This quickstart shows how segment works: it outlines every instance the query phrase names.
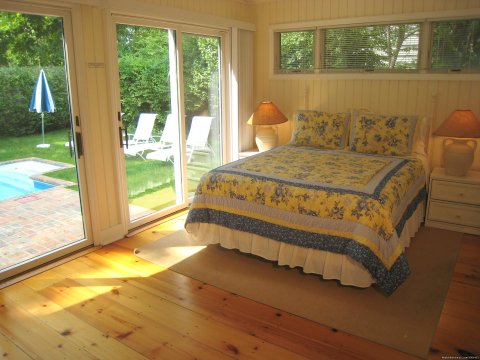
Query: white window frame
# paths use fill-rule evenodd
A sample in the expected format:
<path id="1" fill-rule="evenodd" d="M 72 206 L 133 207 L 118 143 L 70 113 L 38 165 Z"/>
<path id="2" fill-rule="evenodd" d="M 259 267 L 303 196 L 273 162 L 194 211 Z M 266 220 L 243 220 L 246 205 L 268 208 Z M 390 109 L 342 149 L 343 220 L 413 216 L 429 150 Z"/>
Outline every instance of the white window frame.
<path id="1" fill-rule="evenodd" d="M 269 26 L 269 73 L 270 79 L 320 79 L 324 78 L 347 79 L 382 79 L 415 80 L 429 79 L 434 80 L 467 80 L 476 81 L 480 80 L 480 72 L 468 70 L 457 72 L 440 72 L 436 70 L 428 70 L 430 61 L 431 27 L 431 21 L 442 21 L 480 18 L 480 8 L 462 10 L 416 13 L 335 19 L 273 25 Z M 316 68 L 314 72 L 280 72 L 276 71 L 278 52 L 278 33 L 290 31 L 317 30 L 315 34 L 319 34 L 319 29 L 329 28 L 406 23 L 416 23 L 421 23 L 419 47 L 419 53 L 418 70 L 412 70 L 403 72 L 382 70 L 370 71 L 343 70 L 339 71 L 320 71 Z M 319 64 L 323 49 L 315 45 L 314 51 L 316 64 Z"/>

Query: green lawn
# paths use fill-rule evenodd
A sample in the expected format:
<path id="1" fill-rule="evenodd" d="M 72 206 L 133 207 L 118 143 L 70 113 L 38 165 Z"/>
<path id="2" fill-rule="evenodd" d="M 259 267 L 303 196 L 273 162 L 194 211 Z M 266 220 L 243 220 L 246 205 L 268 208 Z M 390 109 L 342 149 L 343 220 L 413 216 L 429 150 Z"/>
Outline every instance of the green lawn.
<path id="1" fill-rule="evenodd" d="M 36 145 L 42 143 L 42 139 L 41 135 L 32 135 L 20 137 L 0 137 L 0 162 L 11 160 L 34 157 L 43 159 L 52 160 L 75 165 L 75 158 L 70 156 L 69 147 L 64 146 L 68 139 L 68 129 L 62 130 L 52 131 L 45 134 L 45 143 L 51 144 L 49 148 L 37 148 Z M 127 157 L 126 162 L 128 187 L 130 199 L 140 198 L 168 187 L 173 186 L 173 168 L 172 164 L 168 162 L 164 163 L 156 161 L 146 161 L 138 157 Z M 48 173 L 48 176 L 65 180 L 77 183 L 76 167 Z"/>

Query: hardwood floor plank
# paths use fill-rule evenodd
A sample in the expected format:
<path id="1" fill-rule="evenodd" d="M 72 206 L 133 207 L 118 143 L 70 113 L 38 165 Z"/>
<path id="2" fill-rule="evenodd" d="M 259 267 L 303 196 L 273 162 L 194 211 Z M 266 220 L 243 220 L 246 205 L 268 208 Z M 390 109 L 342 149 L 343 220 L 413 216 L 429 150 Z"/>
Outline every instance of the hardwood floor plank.
<path id="1" fill-rule="evenodd" d="M 96 357 L 100 359 L 114 359 L 119 353 L 128 358 L 135 359 L 146 359 L 137 352 L 123 345 L 113 338 L 106 335 L 70 313 L 55 303 L 46 298 L 22 283 L 19 283 L 4 290 L 4 295 L 10 298 L 21 307 L 25 311 L 41 320 L 44 324 L 59 333 L 69 337 L 70 340 Z"/>
<path id="2" fill-rule="evenodd" d="M 227 328 L 235 328 L 240 330 L 245 334 L 282 347 L 307 357 L 317 359 L 332 353 L 337 349 L 327 344 L 312 344 L 293 329 L 287 331 L 276 326 L 272 326 L 269 322 L 258 320 L 267 311 L 271 314 L 270 319 L 275 320 L 279 319 L 280 312 L 269 307 L 258 304 L 252 301 L 199 282 L 168 270 L 156 274 L 148 278 L 131 278 L 127 282 L 137 288 L 136 292 L 143 291 L 147 292 L 157 300 L 163 299 L 189 310 L 211 318 L 220 323 Z M 246 301 L 257 305 L 257 311 L 249 311 L 243 306 Z M 98 256 L 95 263 L 100 267 L 109 264 L 101 262 L 106 258 Z M 294 317 L 292 315 L 285 313 L 286 316 Z M 241 303 L 234 302 L 237 298 Z M 90 259 L 96 257 L 92 255 Z"/>
<path id="3" fill-rule="evenodd" d="M 4 289 L 0 290 L 0 356 L 16 359 L 123 359 L 263 359 L 416 359 L 413 356 L 287 313 L 211 286 L 140 259 L 132 251 L 137 247 L 183 228 L 184 216 L 179 216 L 134 236 L 124 239 Z M 461 248 L 445 304 L 431 347 L 429 359 L 441 359 L 447 356 L 478 356 L 480 352 L 480 260 L 480 236 L 463 235 Z"/>
<path id="4" fill-rule="evenodd" d="M 308 321 L 309 326 L 305 326 L 305 320 L 298 317 L 221 290 L 171 271 L 161 271 L 146 279 L 130 279 L 128 282 L 147 291 L 154 291 L 155 296 L 164 298 L 195 311 L 205 314 L 214 314 L 219 321 L 223 321 L 229 326 L 240 328 L 247 333 L 254 334 L 264 340 L 286 347 L 311 358 L 317 358 L 322 354 L 329 354 L 331 359 L 334 351 L 341 351 L 335 345 L 339 337 L 346 339 L 356 338 L 348 334 Z M 130 250 L 110 245 L 108 251 L 110 257 L 102 256 L 97 253 L 89 254 L 88 258 L 97 261 L 97 266 L 107 266 L 116 260 L 122 263 L 132 261 L 126 259 L 133 255 Z M 386 348 L 391 355 L 393 350 L 375 343 L 363 340 L 366 344 L 360 358 L 385 358 L 382 354 Z M 358 353 L 361 347 L 357 342 L 352 349 L 347 346 L 340 347 L 345 358 L 353 356 L 354 353 Z M 398 352 L 397 357 L 406 359 L 411 357 L 406 354 Z M 352 340 L 344 342 L 348 345 Z M 316 335 L 322 333 L 322 338 Z M 337 339 L 330 340 L 333 336 Z"/>
<path id="5" fill-rule="evenodd" d="M 18 304 L 7 297 L 2 296 L 0 308 L 0 331 L 10 339 L 14 339 L 17 346 L 32 358 L 53 359 L 95 359 L 97 358 L 79 346 L 71 342 L 67 335 L 55 331 L 47 326 L 37 318 L 24 311 Z"/>
<path id="6" fill-rule="evenodd" d="M 224 352 L 224 356 L 230 356 L 232 352 L 239 352 L 241 358 L 250 358 L 250 351 L 258 358 L 302 358 L 294 354 L 290 354 L 282 348 L 276 348 L 253 337 L 239 332 L 234 329 L 223 328 L 220 330 L 218 324 L 211 319 L 200 315 L 194 312 L 187 312 L 176 305 L 131 286 L 127 278 L 117 278 L 118 273 L 108 267 L 104 268 L 93 262 L 91 264 L 99 270 L 89 279 L 65 280 L 58 284 L 70 289 L 76 287 L 87 287 L 94 292 L 98 289 L 98 296 L 92 295 L 81 304 L 82 310 L 87 310 L 88 307 L 94 306 L 97 312 L 101 312 L 101 316 L 107 316 L 102 320 L 104 324 L 110 323 L 110 329 L 116 329 L 115 323 L 110 320 L 121 318 L 127 323 L 133 325 L 128 329 L 116 330 L 114 336 L 118 337 L 129 332 L 129 339 L 142 332 L 143 327 L 153 328 L 156 333 L 155 337 L 158 341 L 180 346 L 184 350 L 191 345 L 191 355 L 198 354 L 203 347 L 205 351 L 215 352 L 204 358 L 222 358 L 218 352 Z M 142 337 L 150 337 L 150 334 L 142 334 Z M 147 347 L 144 343 L 141 347 Z M 131 346 L 137 348 L 136 344 Z M 78 304 L 72 307 L 77 308 Z"/>
<path id="7" fill-rule="evenodd" d="M 44 288 L 40 293 L 63 307 L 73 315 L 81 319 L 95 328 L 125 345 L 137 351 L 150 359 L 185 359 L 189 356 L 180 349 L 176 348 L 175 343 L 178 339 L 178 334 L 168 333 L 154 322 L 149 321 L 138 313 L 119 305 L 99 294 L 103 290 L 108 292 L 107 287 L 99 287 L 93 292 L 93 287 L 85 287 L 73 280 L 65 279 L 55 287 Z M 154 334 L 158 335 L 157 339 Z"/>
<path id="8" fill-rule="evenodd" d="M 254 349 L 255 357 L 266 358 L 283 358 L 281 357 L 295 358 L 295 354 L 288 354 L 282 347 L 279 351 L 271 344 L 260 341 L 257 337 L 252 337 L 249 333 L 238 331 L 237 327 L 226 327 L 209 314 L 203 314 L 189 307 L 185 307 L 183 303 L 169 300 L 163 293 L 153 293 L 148 289 L 154 279 L 150 277 L 148 278 L 136 278 L 122 279 L 122 283 L 118 283 L 118 293 L 115 299 L 119 301 L 123 298 L 129 307 L 138 307 L 138 305 L 130 300 L 138 297 L 147 308 L 142 311 L 142 315 L 152 318 L 161 319 L 160 323 L 171 323 L 171 327 L 180 332 L 184 332 L 186 327 L 190 327 L 188 331 L 190 337 L 203 344 L 206 344 L 217 349 L 223 349 L 224 345 L 219 346 L 218 339 L 224 337 L 225 339 L 222 344 L 231 344 L 241 352 L 241 349 Z M 110 265 L 102 262 L 103 258 L 98 257 L 95 260 L 93 255 L 88 260 L 92 261 L 91 265 L 103 270 L 109 275 Z M 147 287 L 146 289 L 136 286 L 139 280 L 143 280 Z M 172 322 L 172 316 L 176 319 L 174 325 Z M 191 328 L 192 321 L 197 327 Z M 162 301 L 160 307 L 158 305 L 160 299 Z M 215 339 L 213 343 L 210 343 L 211 339 Z M 182 316 L 175 317 L 177 313 Z M 182 317 L 186 319 L 181 321 Z"/>
<path id="9" fill-rule="evenodd" d="M 2 359 L 25 360 L 29 360 L 34 359 L 29 356 L 21 349 L 17 346 L 15 339 L 11 340 L 6 336 L 0 332 L 0 355 Z"/>

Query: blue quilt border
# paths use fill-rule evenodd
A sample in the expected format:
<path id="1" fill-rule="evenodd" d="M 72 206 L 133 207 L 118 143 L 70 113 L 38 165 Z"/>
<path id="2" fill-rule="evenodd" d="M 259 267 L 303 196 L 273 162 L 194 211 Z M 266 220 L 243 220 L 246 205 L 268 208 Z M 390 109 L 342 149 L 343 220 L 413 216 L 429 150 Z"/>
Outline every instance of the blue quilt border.
<path id="1" fill-rule="evenodd" d="M 210 223 L 241 231 L 251 233 L 298 246 L 317 249 L 347 255 L 364 266 L 376 281 L 376 286 L 383 292 L 388 295 L 392 294 L 410 275 L 410 271 L 405 253 L 400 255 L 390 269 L 387 269 L 369 248 L 348 238 L 337 236 L 313 233 L 300 230 L 287 228 L 279 225 L 269 223 L 261 220 L 217 210 L 206 208 L 194 208 L 189 211 L 185 224 L 192 223 Z M 419 205 L 426 197 L 426 189 L 422 188 L 407 208 L 399 223 L 396 227 L 397 232 L 400 236 L 406 222 L 413 214 Z"/>

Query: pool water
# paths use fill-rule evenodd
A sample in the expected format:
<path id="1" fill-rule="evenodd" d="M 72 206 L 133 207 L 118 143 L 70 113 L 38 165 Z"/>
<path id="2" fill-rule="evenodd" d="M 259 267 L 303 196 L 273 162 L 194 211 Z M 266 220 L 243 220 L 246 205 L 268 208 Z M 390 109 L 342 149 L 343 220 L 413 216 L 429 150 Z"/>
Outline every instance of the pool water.
<path id="1" fill-rule="evenodd" d="M 24 161 L 15 162 L 3 165 L 0 165 L 0 200 L 3 200 L 19 196 L 21 196 L 55 187 L 57 185 L 50 184 L 32 179 L 31 176 L 62 168 L 59 166 L 32 160 L 28 160 Z"/>

